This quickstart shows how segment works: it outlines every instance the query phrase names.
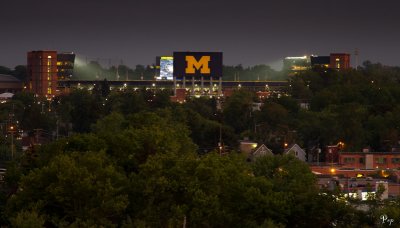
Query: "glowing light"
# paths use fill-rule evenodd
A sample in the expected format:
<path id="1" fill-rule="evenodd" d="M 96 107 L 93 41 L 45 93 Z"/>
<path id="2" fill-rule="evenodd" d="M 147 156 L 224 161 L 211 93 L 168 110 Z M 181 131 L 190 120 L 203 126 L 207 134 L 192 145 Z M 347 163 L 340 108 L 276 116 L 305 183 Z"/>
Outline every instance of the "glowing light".
<path id="1" fill-rule="evenodd" d="M 381 170 L 381 176 L 385 178 L 386 178 L 390 175 L 389 172 L 385 171 L 386 170 Z"/>
<path id="2" fill-rule="evenodd" d="M 301 60 L 307 59 L 307 56 L 303 56 L 299 57 L 285 57 L 285 59 Z"/>

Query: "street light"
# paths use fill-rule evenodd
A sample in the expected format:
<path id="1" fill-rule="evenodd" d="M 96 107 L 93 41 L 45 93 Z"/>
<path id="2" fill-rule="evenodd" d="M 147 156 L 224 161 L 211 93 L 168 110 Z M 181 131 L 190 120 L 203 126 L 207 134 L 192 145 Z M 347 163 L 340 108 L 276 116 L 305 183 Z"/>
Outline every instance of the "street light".
<path id="1" fill-rule="evenodd" d="M 332 175 L 335 174 L 336 171 L 335 168 L 331 168 L 330 171 Z"/>
<path id="2" fill-rule="evenodd" d="M 12 125 L 9 127 L 9 131 L 11 135 L 11 157 L 13 161 L 14 159 L 14 144 L 13 135 L 15 131 L 15 127 Z"/>

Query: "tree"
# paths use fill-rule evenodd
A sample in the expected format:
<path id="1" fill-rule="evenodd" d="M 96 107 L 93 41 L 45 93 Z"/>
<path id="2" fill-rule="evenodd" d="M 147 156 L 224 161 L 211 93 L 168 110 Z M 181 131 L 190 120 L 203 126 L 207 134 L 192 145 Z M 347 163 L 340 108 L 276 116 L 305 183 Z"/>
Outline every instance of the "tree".
<path id="1" fill-rule="evenodd" d="M 91 124 L 95 123 L 97 119 L 101 116 L 102 102 L 96 101 L 95 97 L 91 96 L 89 92 L 85 90 L 75 90 L 69 95 L 67 99 L 64 99 L 65 104 L 70 105 L 71 109 L 70 113 L 71 117 L 70 121 L 72 122 L 73 127 L 74 131 L 79 132 L 89 132 Z"/>
<path id="2" fill-rule="evenodd" d="M 133 186 L 133 189 L 145 189 L 139 193 L 143 209 L 137 214 L 136 221 L 140 221 L 148 226 L 182 226 L 184 219 L 190 227 L 226 227 L 255 227 L 260 226 L 270 219 L 275 221 L 271 223 L 278 224 L 286 207 L 286 200 L 283 194 L 271 191 L 271 186 L 267 179 L 252 176 L 250 168 L 245 162 L 244 158 L 240 156 L 220 156 L 215 153 L 210 153 L 197 159 L 192 153 L 182 157 L 168 154 L 152 156 L 143 166 L 136 183 L 142 183 L 138 186 Z"/>
<path id="3" fill-rule="evenodd" d="M 17 65 L 14 69 L 12 73 L 12 75 L 19 79 L 20 80 L 24 82 L 25 81 L 26 81 L 28 75 L 27 74 L 27 67 L 24 65 Z"/>
<path id="4" fill-rule="evenodd" d="M 108 159 L 104 152 L 88 152 L 84 153 L 76 152 L 68 154 L 62 154 L 58 155 L 51 160 L 49 164 L 41 168 L 31 171 L 28 175 L 23 177 L 20 184 L 20 190 L 9 200 L 7 213 L 12 217 L 16 216 L 17 220 L 26 211 L 35 210 L 46 218 L 46 224 L 54 226 L 67 225 L 91 224 L 97 226 L 108 226 L 112 225 L 114 221 L 121 219 L 124 211 L 127 205 L 127 196 L 124 192 L 124 188 L 127 180 L 124 174 L 119 172 L 116 168 Z M 25 216 L 35 217 L 33 213 Z"/>
<path id="5" fill-rule="evenodd" d="M 252 115 L 251 117 L 253 99 L 253 95 L 248 92 L 244 91 L 235 91 L 233 95 L 227 99 L 224 105 L 223 114 L 223 119 L 225 123 L 231 126 L 235 129 L 235 132 L 239 134 L 248 129 L 249 129 L 250 125 L 252 122 Z"/>
<path id="6" fill-rule="evenodd" d="M 272 182 L 272 191 L 281 193 L 285 196 L 286 202 L 286 209 L 283 220 L 285 225 L 289 227 L 327 227 L 332 225 L 332 222 L 344 224 L 352 220 L 342 215 L 349 213 L 349 209 L 344 203 L 336 201 L 333 197 L 320 194 L 316 186 L 316 179 L 314 174 L 312 174 L 307 164 L 299 160 L 292 155 L 276 156 L 266 156 L 258 158 L 253 165 L 253 173 L 257 177 L 263 176 Z"/>

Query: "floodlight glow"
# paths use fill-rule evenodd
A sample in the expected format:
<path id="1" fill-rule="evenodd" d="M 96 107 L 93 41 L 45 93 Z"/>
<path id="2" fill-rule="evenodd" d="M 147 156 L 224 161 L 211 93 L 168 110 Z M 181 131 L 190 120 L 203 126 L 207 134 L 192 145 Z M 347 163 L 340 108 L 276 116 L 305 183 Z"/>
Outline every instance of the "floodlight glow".
<path id="1" fill-rule="evenodd" d="M 301 60 L 307 59 L 307 56 L 303 56 L 299 57 L 285 57 L 285 59 Z"/>

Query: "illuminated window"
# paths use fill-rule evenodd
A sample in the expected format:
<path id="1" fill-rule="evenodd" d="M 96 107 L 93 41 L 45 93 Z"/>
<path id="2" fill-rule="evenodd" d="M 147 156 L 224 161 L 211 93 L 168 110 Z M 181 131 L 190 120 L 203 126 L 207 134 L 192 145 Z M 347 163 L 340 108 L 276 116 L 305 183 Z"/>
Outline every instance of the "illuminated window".
<path id="1" fill-rule="evenodd" d="M 47 91 L 48 94 L 51 94 L 52 92 L 51 88 L 48 88 Z"/>
<path id="2" fill-rule="evenodd" d="M 338 58 L 336 58 L 336 62 L 339 62 L 341 60 Z"/>
<path id="3" fill-rule="evenodd" d="M 48 55 L 48 59 L 51 59 L 53 57 L 49 56 Z"/>

